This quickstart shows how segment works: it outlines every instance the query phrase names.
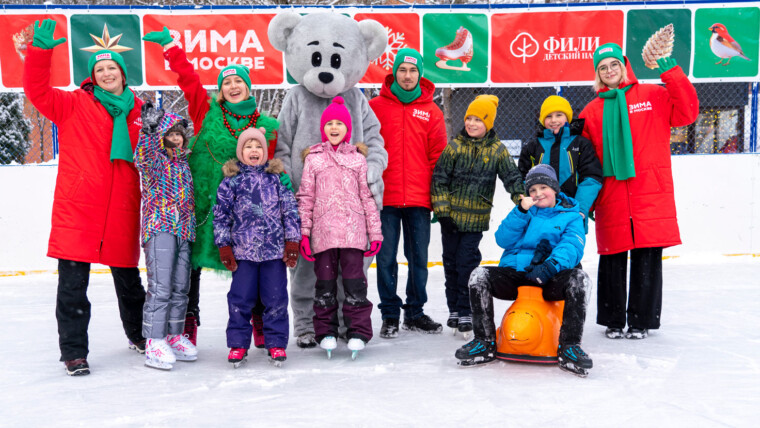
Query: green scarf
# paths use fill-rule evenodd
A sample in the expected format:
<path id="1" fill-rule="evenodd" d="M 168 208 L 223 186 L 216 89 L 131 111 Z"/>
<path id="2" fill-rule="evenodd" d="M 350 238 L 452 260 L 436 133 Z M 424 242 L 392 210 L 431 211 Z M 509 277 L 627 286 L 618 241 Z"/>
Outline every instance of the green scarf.
<path id="1" fill-rule="evenodd" d="M 224 100 L 223 104 L 226 109 L 235 114 L 243 116 L 252 114 L 256 111 L 257 105 L 256 101 L 254 97 L 250 97 L 249 99 L 238 103 L 230 103 Z M 238 129 L 248 124 L 249 120 L 248 118 L 244 118 L 238 119 L 225 113 L 228 122 L 233 129 Z"/>
<path id="2" fill-rule="evenodd" d="M 636 176 L 635 171 L 631 133 L 628 114 L 628 109 L 625 94 L 633 85 L 629 85 L 621 89 L 613 89 L 599 93 L 599 97 L 604 99 L 603 120 L 603 176 L 613 176 L 618 180 L 625 180 Z"/>
<path id="3" fill-rule="evenodd" d="M 127 125 L 127 115 L 134 107 L 134 94 L 128 86 L 125 86 L 124 91 L 120 96 L 115 95 L 96 86 L 94 87 L 94 95 L 106 109 L 113 119 L 113 126 L 111 146 L 110 160 L 121 159 L 129 162 L 133 162 L 133 152 Z"/>
<path id="4" fill-rule="evenodd" d="M 414 89 L 410 91 L 407 91 L 400 87 L 395 79 L 394 80 L 390 88 L 391 92 L 397 97 L 400 102 L 404 104 L 408 104 L 412 102 L 421 96 L 421 88 L 419 82 Z"/>

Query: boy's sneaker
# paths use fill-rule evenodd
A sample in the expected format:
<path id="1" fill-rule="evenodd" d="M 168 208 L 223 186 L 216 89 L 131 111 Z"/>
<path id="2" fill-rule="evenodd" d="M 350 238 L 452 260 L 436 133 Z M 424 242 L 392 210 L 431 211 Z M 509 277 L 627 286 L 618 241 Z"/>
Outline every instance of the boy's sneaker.
<path id="1" fill-rule="evenodd" d="M 184 328 L 183 335 L 187 337 L 190 342 L 195 346 L 197 346 L 197 332 L 198 324 L 197 319 L 194 314 L 188 313 L 186 316 Z"/>
<path id="2" fill-rule="evenodd" d="M 128 343 L 128 348 L 132 350 L 134 350 L 140 354 L 144 354 L 145 352 L 146 345 L 146 341 L 147 340 L 143 339 L 141 341 L 137 342 L 132 342 L 131 339 Z"/>
<path id="3" fill-rule="evenodd" d="M 280 367 L 287 358 L 286 353 L 284 348 L 271 348 L 267 351 L 269 351 L 270 360 L 275 366 Z"/>
<path id="4" fill-rule="evenodd" d="M 647 337 L 648 335 L 648 329 L 641 329 L 630 327 L 629 327 L 625 335 L 626 338 L 631 339 L 643 339 Z"/>
<path id="5" fill-rule="evenodd" d="M 458 313 L 456 312 L 451 312 L 448 318 L 446 323 L 447 327 L 451 328 L 455 330 L 458 328 L 459 318 Z"/>
<path id="6" fill-rule="evenodd" d="M 81 376 L 90 374 L 89 366 L 87 360 L 84 358 L 80 358 L 78 359 L 68 360 L 64 362 L 67 375 L 72 376 Z"/>
<path id="7" fill-rule="evenodd" d="M 242 363 L 246 361 L 246 358 L 248 354 L 248 350 L 244 348 L 231 348 L 228 357 L 228 362 L 232 363 L 234 368 L 238 368 Z"/>
<path id="8" fill-rule="evenodd" d="M 263 327 L 263 322 L 262 315 L 258 314 L 252 314 L 251 321 L 250 321 L 253 328 L 253 343 L 256 348 L 263 349 L 265 346 L 265 341 Z"/>
<path id="9" fill-rule="evenodd" d="M 581 348 L 578 344 L 561 345 L 557 349 L 559 368 L 585 378 L 588 374 L 588 370 L 593 367 L 592 361 L 586 353 Z"/>
<path id="10" fill-rule="evenodd" d="M 146 340 L 146 359 L 145 366 L 163 370 L 171 370 L 176 361 L 176 357 L 170 346 L 165 339 L 151 339 Z"/>
<path id="11" fill-rule="evenodd" d="M 198 353 L 196 348 L 185 335 L 169 335 L 166 339 L 175 356 L 178 361 L 196 361 Z"/>
<path id="12" fill-rule="evenodd" d="M 624 337 L 623 330 L 619 328 L 616 328 L 608 327 L 605 332 L 606 337 L 610 339 L 619 339 Z"/>
<path id="13" fill-rule="evenodd" d="M 461 366 L 471 366 L 489 363 L 495 360 L 495 356 L 496 346 L 494 341 L 489 341 L 476 338 L 464 345 L 455 352 L 455 357 L 461 361 L 457 363 Z"/>
<path id="14" fill-rule="evenodd" d="M 300 348 L 313 348 L 317 346 L 317 342 L 316 342 L 314 333 L 307 332 L 302 334 L 298 336 L 297 341 L 297 346 Z"/>
<path id="15" fill-rule="evenodd" d="M 429 316 L 423 314 L 419 318 L 411 319 L 405 318 L 403 324 L 403 329 L 414 331 L 431 334 L 436 334 L 442 332 L 442 325 L 433 321 Z"/>
<path id="16" fill-rule="evenodd" d="M 379 334 L 381 338 L 389 339 L 398 337 L 399 333 L 399 318 L 388 318 L 383 320 L 383 323 Z"/>

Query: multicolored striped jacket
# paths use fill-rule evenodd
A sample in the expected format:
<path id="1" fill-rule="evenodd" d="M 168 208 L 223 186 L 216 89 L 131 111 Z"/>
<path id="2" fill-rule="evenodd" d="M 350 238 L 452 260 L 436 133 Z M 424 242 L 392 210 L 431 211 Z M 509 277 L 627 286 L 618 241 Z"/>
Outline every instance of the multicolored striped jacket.
<path id="1" fill-rule="evenodd" d="M 143 245 L 158 232 L 167 232 L 187 241 L 194 241 L 196 222 L 194 212 L 193 182 L 185 151 L 176 150 L 178 154 L 172 159 L 168 156 L 163 144 L 163 137 L 167 130 L 184 119 L 180 116 L 166 112 L 156 133 L 152 134 L 141 133 L 134 155 L 135 166 L 140 171 L 142 188 L 142 214 L 141 241 Z"/>
<path id="2" fill-rule="evenodd" d="M 431 196 L 435 213 L 438 218 L 451 217 L 460 232 L 481 232 L 489 229 L 490 214 L 492 209 L 497 174 L 515 204 L 519 202 L 519 195 L 525 192 L 522 177 L 513 159 L 492 128 L 483 138 L 477 139 L 470 137 L 463 129 L 445 148 L 438 160 L 433 174 Z"/>

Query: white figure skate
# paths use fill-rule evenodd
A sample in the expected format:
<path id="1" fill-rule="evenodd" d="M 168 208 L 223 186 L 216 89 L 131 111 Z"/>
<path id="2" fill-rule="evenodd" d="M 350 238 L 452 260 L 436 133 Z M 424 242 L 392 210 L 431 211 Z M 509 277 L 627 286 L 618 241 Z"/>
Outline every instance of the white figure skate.
<path id="1" fill-rule="evenodd" d="M 467 65 L 471 60 L 473 56 L 473 39 L 471 33 L 465 28 L 461 26 L 456 32 L 456 36 L 453 42 L 447 46 L 436 49 L 435 54 L 440 60 L 435 64 L 438 68 L 459 71 L 471 71 Z M 455 60 L 461 60 L 462 66 L 452 66 L 446 62 Z"/>

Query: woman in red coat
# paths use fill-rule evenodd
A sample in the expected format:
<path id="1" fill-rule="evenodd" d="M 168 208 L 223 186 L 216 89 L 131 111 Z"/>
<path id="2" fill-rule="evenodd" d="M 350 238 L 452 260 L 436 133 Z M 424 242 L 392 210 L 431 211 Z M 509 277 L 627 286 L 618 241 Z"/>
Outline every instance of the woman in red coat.
<path id="1" fill-rule="evenodd" d="M 58 259 L 59 278 L 56 309 L 61 357 L 69 375 L 89 375 L 87 330 L 90 318 L 90 303 L 86 296 L 91 262 L 111 266 L 123 326 L 127 337 L 140 350 L 145 350 L 142 334 L 142 312 L 145 296 L 137 267 L 139 258 L 140 200 L 139 176 L 131 158 L 139 135 L 141 101 L 126 84 L 126 69 L 122 56 L 106 49 L 93 54 L 88 63 L 90 75 L 78 89 L 70 92 L 52 88 L 50 84 L 52 49 L 66 39 L 53 40 L 55 21 L 47 19 L 40 24 L 35 23 L 34 37 L 25 60 L 23 82 L 25 94 L 39 111 L 58 126 L 60 153 L 52 216 L 52 225 L 47 256 Z"/>
<path id="2" fill-rule="evenodd" d="M 626 321 L 629 327 L 624 337 L 637 339 L 646 338 L 649 329 L 659 329 L 662 299 L 662 249 L 681 243 L 676 214 L 670 155 L 670 127 L 684 126 L 694 122 L 700 110 L 696 90 L 682 70 L 672 58 L 661 58 L 658 63 L 664 85 L 639 84 L 621 48 L 612 42 L 599 47 L 594 54 L 595 86 L 598 97 L 590 102 L 579 116 L 585 120 L 584 136 L 592 141 L 603 168 L 603 186 L 594 205 L 597 243 L 599 255 L 597 324 L 605 325 L 608 338 L 622 338 Z M 630 292 L 626 294 L 626 269 L 629 249 L 631 261 Z"/>

